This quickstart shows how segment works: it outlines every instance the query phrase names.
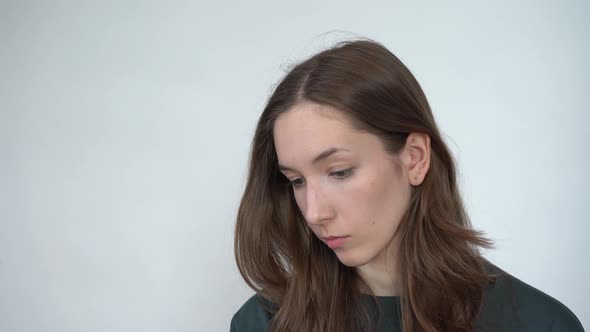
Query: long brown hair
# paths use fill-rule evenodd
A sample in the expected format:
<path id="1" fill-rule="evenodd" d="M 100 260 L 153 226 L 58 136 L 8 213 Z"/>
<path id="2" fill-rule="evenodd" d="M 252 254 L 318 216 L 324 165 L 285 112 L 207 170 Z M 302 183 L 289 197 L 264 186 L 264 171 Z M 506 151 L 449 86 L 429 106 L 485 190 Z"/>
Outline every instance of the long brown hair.
<path id="1" fill-rule="evenodd" d="M 486 261 L 479 248 L 493 248 L 493 242 L 483 237 L 483 233 L 473 230 L 458 190 L 454 159 L 443 141 L 424 93 L 409 69 L 393 54 L 381 44 L 368 39 L 341 42 L 292 67 L 276 87 L 258 121 L 251 148 L 249 171 L 245 190 L 238 210 L 234 246 L 237 265 L 246 283 L 270 304 L 266 309 L 273 314 L 269 330 L 276 332 L 299 331 L 371 331 L 374 327 L 361 296 L 363 291 L 373 294 L 355 270 L 340 263 L 334 253 L 321 242 L 308 228 L 286 179 L 279 171 L 273 138 L 273 125 L 278 116 L 300 102 L 307 101 L 334 107 L 350 118 L 355 127 L 378 136 L 392 154 L 398 154 L 410 132 L 427 133 L 431 139 L 431 160 L 429 170 L 423 182 L 413 189 L 410 202 L 395 235 L 399 237 L 398 263 L 402 323 L 404 331 L 471 331 L 481 308 L 485 285 L 493 279 L 485 272 Z"/>

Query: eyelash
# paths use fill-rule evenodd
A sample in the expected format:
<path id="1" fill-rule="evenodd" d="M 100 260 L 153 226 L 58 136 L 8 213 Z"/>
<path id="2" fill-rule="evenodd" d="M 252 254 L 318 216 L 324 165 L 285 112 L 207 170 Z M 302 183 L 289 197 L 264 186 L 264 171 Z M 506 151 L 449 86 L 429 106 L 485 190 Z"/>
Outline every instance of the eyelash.
<path id="1" fill-rule="evenodd" d="M 349 168 L 343 170 L 331 172 L 330 175 L 341 174 L 345 174 L 341 176 L 334 176 L 338 179 L 343 180 L 351 176 L 353 173 L 354 168 Z M 295 181 L 302 179 L 301 178 L 297 178 L 289 182 L 293 188 L 298 188 L 302 185 L 297 185 L 296 186 Z"/>

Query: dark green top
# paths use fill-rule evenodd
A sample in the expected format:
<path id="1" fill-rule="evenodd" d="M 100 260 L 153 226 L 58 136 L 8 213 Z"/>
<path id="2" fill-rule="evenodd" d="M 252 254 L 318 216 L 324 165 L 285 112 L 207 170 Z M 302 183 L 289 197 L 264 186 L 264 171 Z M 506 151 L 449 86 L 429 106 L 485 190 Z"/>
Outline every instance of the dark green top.
<path id="1" fill-rule="evenodd" d="M 564 305 L 554 298 L 510 275 L 504 272 L 497 279 L 495 284 L 488 286 L 484 295 L 484 301 L 481 313 L 476 323 L 475 331 L 490 331 L 499 332 L 503 331 L 534 332 L 583 332 L 584 330 L 578 318 Z M 234 315 L 231 321 L 230 332 L 255 332 L 268 331 L 268 325 L 271 315 L 262 309 L 261 301 L 266 301 L 258 295 L 252 295 Z M 376 332 L 386 332 L 401 331 L 401 323 L 397 314 L 400 309 L 399 296 L 377 296 L 377 302 L 382 313 L 393 313 L 388 315 L 384 315 L 380 321 Z M 367 304 L 371 303 L 367 294 Z"/>

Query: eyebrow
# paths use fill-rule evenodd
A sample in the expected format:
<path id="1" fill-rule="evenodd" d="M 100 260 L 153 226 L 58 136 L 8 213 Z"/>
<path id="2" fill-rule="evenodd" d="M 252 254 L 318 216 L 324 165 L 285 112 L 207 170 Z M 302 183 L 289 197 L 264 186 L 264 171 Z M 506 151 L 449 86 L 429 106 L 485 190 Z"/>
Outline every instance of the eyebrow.
<path id="1" fill-rule="evenodd" d="M 344 151 L 349 152 L 350 152 L 350 150 L 343 148 L 332 147 L 325 150 L 319 154 L 312 160 L 312 164 L 316 164 L 322 160 L 326 159 L 327 158 L 335 153 Z M 286 166 L 279 164 L 279 169 L 282 171 L 294 171 L 294 170 Z"/>

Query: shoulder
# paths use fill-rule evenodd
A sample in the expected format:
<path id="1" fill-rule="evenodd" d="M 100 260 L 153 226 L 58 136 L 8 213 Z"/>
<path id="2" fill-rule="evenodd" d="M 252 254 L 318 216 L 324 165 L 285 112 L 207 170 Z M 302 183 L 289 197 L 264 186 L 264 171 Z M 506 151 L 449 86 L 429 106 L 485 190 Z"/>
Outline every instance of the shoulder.
<path id="1" fill-rule="evenodd" d="M 270 311 L 272 304 L 267 300 L 263 298 L 259 295 L 255 294 L 248 299 L 237 311 L 232 317 L 230 331 L 233 332 L 251 332 L 267 331 L 268 323 L 272 317 Z"/>
<path id="2" fill-rule="evenodd" d="M 573 312 L 561 302 L 549 295 L 494 266 L 493 271 L 497 276 L 496 282 L 488 287 L 484 296 L 484 301 L 479 323 L 482 331 L 500 330 L 505 331 L 530 331 L 549 332 L 570 331 L 575 332 L 584 331 L 579 320 Z"/>

